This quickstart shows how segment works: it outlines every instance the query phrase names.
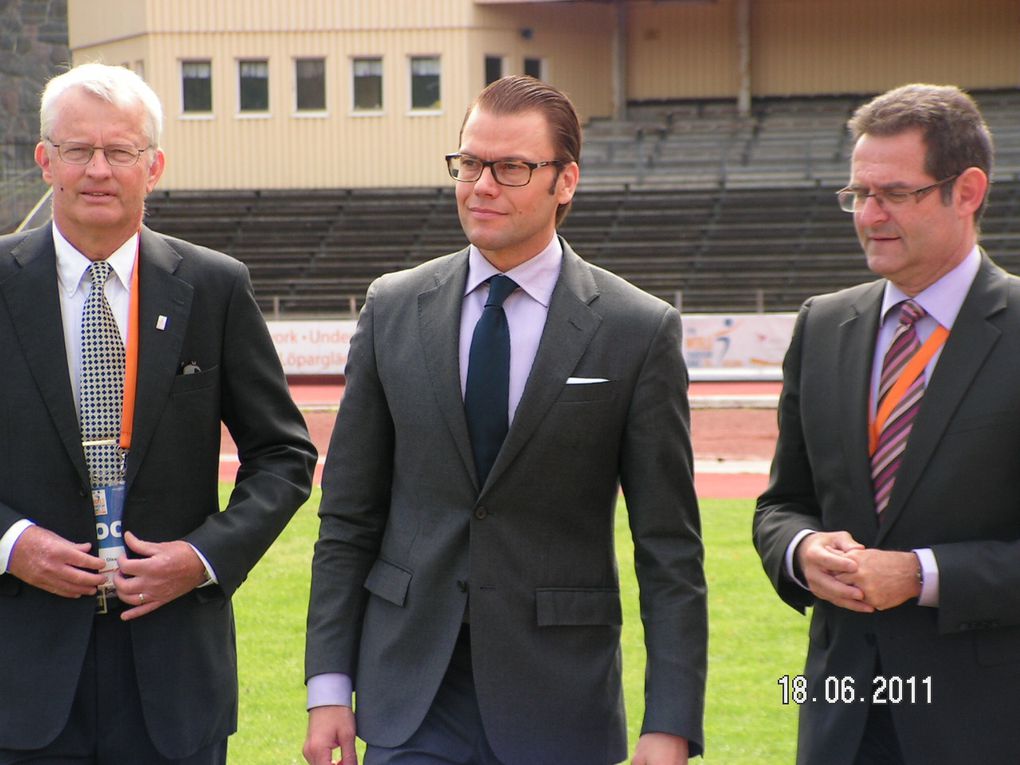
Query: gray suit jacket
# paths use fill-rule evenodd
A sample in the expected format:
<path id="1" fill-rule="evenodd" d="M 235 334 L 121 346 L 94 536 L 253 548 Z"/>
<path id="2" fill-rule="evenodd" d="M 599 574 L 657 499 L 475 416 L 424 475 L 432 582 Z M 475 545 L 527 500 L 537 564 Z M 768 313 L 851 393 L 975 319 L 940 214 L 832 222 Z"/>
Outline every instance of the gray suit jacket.
<path id="1" fill-rule="evenodd" d="M 514 421 L 485 485 L 477 486 L 461 395 L 458 353 L 459 318 L 467 273 L 467 250 L 379 279 L 371 288 L 351 346 L 345 392 L 325 468 L 320 537 L 314 556 L 306 661 L 307 676 L 338 671 L 354 677 L 360 735 L 371 743 L 390 747 L 404 742 L 420 725 L 444 676 L 469 598 L 474 680 L 486 730 L 495 753 L 506 763 L 607 764 L 626 758 L 619 638 L 622 619 L 612 523 L 620 484 L 628 501 L 647 647 L 645 730 L 686 735 L 694 752 L 701 751 L 707 622 L 699 520 L 694 492 L 680 318 L 675 309 L 582 260 L 564 243 L 563 263 L 539 349 Z M 571 377 L 608 378 L 606 383 L 566 385 Z"/>
<path id="2" fill-rule="evenodd" d="M 906 688 L 902 701 L 889 705 L 909 764 L 948 762 L 1014 763 L 1020 748 L 1020 728 L 1014 719 L 1020 707 L 1020 280 L 1003 272 L 985 256 L 928 385 L 882 524 L 876 519 L 867 450 L 869 382 L 884 280 L 809 300 L 801 310 L 785 364 L 779 439 L 769 487 L 759 500 L 754 522 L 754 541 L 770 578 L 783 600 L 799 610 L 814 604 L 806 669 L 810 699 L 801 709 L 798 763 L 850 764 L 874 693 L 881 694 L 883 682 Z M 864 545 L 892 550 L 932 547 L 940 573 L 940 607 L 922 607 L 912 601 L 885 612 L 858 614 L 818 601 L 784 574 L 783 557 L 792 538 L 800 529 L 847 530 Z M 834 702 L 824 692 L 845 677 L 854 678 L 854 702 Z M 873 681 L 876 659 L 880 661 L 883 680 Z"/>
<path id="3" fill-rule="evenodd" d="M 227 736 L 236 729 L 237 703 L 236 657 L 230 598 L 309 492 L 315 454 L 301 416 L 291 400 L 274 346 L 254 300 L 246 267 L 227 256 L 142 229 L 139 274 L 139 367 L 133 442 L 127 459 L 124 528 L 149 541 L 187 540 L 201 550 L 216 571 L 219 584 L 192 592 L 131 624 L 134 665 L 150 736 L 163 755 L 176 760 Z M 96 529 L 80 433 L 66 361 L 53 240 L 49 226 L 0 239 L 0 534 L 23 517 L 74 541 L 95 541 Z M 0 579 L 0 748 L 37 749 L 51 742 L 66 724 L 94 619 L 95 600 L 56 597 L 4 573 Z M 219 513 L 218 478 L 221 422 L 226 423 L 237 445 L 241 466 L 227 510 Z M 203 371 L 182 376 L 181 366 L 196 362 Z M 156 326 L 160 315 L 167 317 L 163 330 Z"/>

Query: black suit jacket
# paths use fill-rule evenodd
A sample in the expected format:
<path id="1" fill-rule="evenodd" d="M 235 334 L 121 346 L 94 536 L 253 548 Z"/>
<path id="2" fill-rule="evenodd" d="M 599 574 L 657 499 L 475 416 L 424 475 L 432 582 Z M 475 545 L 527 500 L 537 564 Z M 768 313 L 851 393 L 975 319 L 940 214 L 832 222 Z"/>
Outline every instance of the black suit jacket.
<path id="1" fill-rule="evenodd" d="M 301 416 L 291 400 L 277 354 L 254 299 L 246 267 L 227 256 L 142 229 L 139 272 L 139 367 L 133 443 L 127 459 L 124 528 L 149 541 L 187 540 L 203 553 L 217 574 L 218 585 L 196 590 L 131 623 L 135 668 L 150 736 L 164 756 L 179 759 L 235 731 L 237 707 L 236 657 L 230 597 L 307 496 L 316 455 Z M 80 434 L 68 372 L 58 296 L 54 246 L 50 226 L 0 240 L 0 533 L 24 517 L 72 541 L 96 541 L 96 531 Z M 6 574 L 0 577 L 0 748 L 41 748 L 54 738 L 66 723 L 93 621 L 95 600 L 58 598 Z M 218 478 L 221 420 L 236 441 L 241 464 L 228 507 L 219 513 Z M 182 364 L 197 362 L 200 373 L 181 375 Z M 165 329 L 156 327 L 159 316 L 166 316 Z"/>
<path id="2" fill-rule="evenodd" d="M 645 729 L 687 736 L 693 752 L 701 751 L 706 651 L 705 589 L 698 512 L 694 492 L 680 318 L 675 309 L 582 260 L 564 243 L 564 259 L 537 355 L 509 433 L 484 486 L 477 485 L 464 411 L 459 376 L 459 320 L 468 268 L 467 250 L 401 273 L 384 276 L 372 286 L 350 350 L 345 391 L 323 478 L 322 525 L 314 557 L 306 662 L 307 676 L 338 671 L 354 677 L 359 733 L 370 743 L 392 747 L 405 741 L 421 724 L 443 677 L 470 597 L 473 675 L 486 732 L 496 754 L 506 763 L 594 764 L 621 761 L 626 753 L 619 638 L 622 617 L 614 546 L 613 515 L 621 482 L 628 504 L 647 646 Z M 606 378 L 606 383 L 566 384 L 570 378 Z"/>
<path id="3" fill-rule="evenodd" d="M 984 258 L 931 378 L 881 524 L 875 514 L 867 449 L 868 393 L 884 280 L 809 300 L 801 310 L 784 368 L 784 387 L 779 409 L 780 433 L 770 484 L 758 502 L 753 535 L 765 569 L 783 600 L 799 610 L 814 604 L 806 671 L 810 685 L 809 700 L 801 709 L 798 763 L 834 765 L 850 764 L 873 696 L 884 682 L 873 678 L 877 658 L 885 682 L 908 688 L 906 699 L 889 704 L 908 764 L 955 762 L 1013 763 L 1020 752 L 1020 728 L 1014 719 L 1020 708 L 1020 282 Z M 864 545 L 889 550 L 933 549 L 940 573 L 940 606 L 931 609 L 912 601 L 884 612 L 858 614 L 818 601 L 786 575 L 782 558 L 793 537 L 801 529 L 847 530 Z M 826 699 L 825 682 L 834 687 L 845 677 L 852 678 L 856 690 L 850 703 Z"/>

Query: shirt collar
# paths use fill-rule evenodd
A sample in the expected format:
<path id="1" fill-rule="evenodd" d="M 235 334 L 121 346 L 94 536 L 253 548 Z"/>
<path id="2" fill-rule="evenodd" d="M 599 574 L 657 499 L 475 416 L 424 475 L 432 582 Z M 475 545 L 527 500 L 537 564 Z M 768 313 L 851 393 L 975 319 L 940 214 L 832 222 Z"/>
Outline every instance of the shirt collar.
<path id="1" fill-rule="evenodd" d="M 890 310 L 903 301 L 912 300 L 918 304 L 942 326 L 951 329 L 980 267 L 981 257 L 979 248 L 976 244 L 969 254 L 953 269 L 917 295 L 912 297 L 907 295 L 890 281 L 886 281 L 881 317 L 884 324 Z"/>
<path id="2" fill-rule="evenodd" d="M 548 245 L 536 255 L 505 273 L 525 292 L 534 300 L 547 308 L 558 278 L 562 261 L 563 251 L 559 238 L 554 234 Z M 471 293 L 487 280 L 500 272 L 488 261 L 473 243 L 469 248 L 469 267 L 465 291 L 465 295 Z"/>
<path id="3" fill-rule="evenodd" d="M 54 221 L 52 228 L 57 264 L 58 279 L 62 290 L 69 297 L 79 289 L 86 272 L 92 262 L 81 253 L 63 236 Z M 138 234 L 134 233 L 106 259 L 126 291 L 132 276 L 138 244 Z"/>

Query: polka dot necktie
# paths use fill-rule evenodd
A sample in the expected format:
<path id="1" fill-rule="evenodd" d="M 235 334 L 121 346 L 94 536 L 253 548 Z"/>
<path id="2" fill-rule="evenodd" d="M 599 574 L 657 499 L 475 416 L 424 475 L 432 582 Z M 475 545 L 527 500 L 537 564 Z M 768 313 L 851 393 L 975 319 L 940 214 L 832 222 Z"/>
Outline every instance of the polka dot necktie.
<path id="1" fill-rule="evenodd" d="M 92 487 L 115 486 L 123 480 L 123 455 L 119 444 L 125 363 L 125 348 L 113 314 L 105 295 L 105 285 L 111 270 L 110 263 L 99 261 L 92 264 L 87 271 L 93 283 L 83 309 L 81 336 L 80 419 L 83 445 Z"/>

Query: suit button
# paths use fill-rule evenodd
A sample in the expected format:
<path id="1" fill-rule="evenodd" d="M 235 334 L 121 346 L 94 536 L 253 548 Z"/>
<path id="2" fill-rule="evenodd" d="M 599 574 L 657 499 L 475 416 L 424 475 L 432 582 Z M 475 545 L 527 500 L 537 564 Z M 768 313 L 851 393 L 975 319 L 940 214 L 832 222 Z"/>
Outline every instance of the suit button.
<path id="1" fill-rule="evenodd" d="M 474 510 L 474 515 L 477 519 L 481 520 L 487 518 L 488 512 L 485 506 L 479 506 Z"/>
<path id="2" fill-rule="evenodd" d="M 464 593 L 468 592 L 468 583 L 464 580 L 457 580 L 456 584 L 459 590 Z"/>

